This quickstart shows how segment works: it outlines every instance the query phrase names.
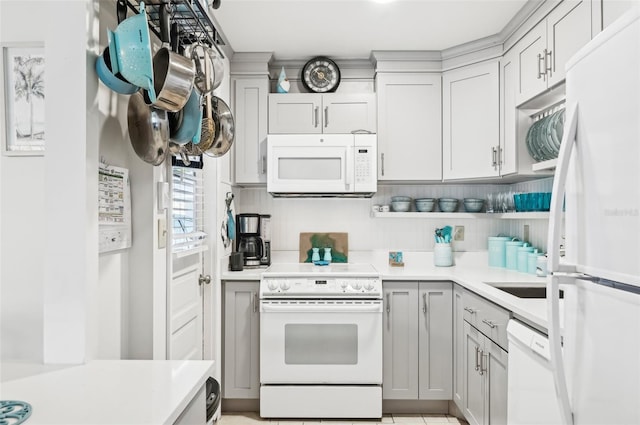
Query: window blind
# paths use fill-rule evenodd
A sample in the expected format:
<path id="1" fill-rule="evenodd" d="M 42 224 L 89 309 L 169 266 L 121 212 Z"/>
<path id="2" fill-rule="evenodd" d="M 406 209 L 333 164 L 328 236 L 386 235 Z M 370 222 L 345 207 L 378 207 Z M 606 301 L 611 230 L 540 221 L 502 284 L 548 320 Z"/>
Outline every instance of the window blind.
<path id="1" fill-rule="evenodd" d="M 199 250 L 204 245 L 207 235 L 204 230 L 204 202 L 202 170 L 192 168 L 172 167 L 172 242 L 173 252 L 177 253 L 194 250 Z"/>

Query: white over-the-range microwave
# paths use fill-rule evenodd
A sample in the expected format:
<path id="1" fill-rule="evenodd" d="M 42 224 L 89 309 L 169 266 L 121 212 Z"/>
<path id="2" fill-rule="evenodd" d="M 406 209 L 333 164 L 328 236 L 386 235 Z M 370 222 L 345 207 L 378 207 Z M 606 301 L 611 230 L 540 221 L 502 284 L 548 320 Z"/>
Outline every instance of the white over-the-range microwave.
<path id="1" fill-rule="evenodd" d="M 267 191 L 274 196 L 303 196 L 307 197 L 322 196 L 337 196 L 370 197 L 375 193 L 377 186 L 377 138 L 375 134 L 280 134 L 267 136 Z"/>

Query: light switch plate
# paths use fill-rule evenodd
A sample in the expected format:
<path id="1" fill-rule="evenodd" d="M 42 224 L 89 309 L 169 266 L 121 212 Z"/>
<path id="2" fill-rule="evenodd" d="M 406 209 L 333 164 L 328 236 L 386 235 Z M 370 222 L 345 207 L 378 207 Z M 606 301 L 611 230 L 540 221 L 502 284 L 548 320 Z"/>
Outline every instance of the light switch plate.
<path id="1" fill-rule="evenodd" d="M 158 249 L 162 249 L 166 247 L 167 237 L 167 223 L 165 218 L 163 217 L 158 219 Z"/>

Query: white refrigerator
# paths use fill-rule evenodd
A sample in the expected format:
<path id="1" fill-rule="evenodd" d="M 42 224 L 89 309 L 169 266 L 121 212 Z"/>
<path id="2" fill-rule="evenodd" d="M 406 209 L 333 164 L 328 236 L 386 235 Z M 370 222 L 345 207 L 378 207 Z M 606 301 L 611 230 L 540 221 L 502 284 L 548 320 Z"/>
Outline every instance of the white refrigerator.
<path id="1" fill-rule="evenodd" d="M 566 119 L 554 182 L 548 243 L 550 275 L 547 280 L 550 362 L 562 422 L 566 424 L 640 424 L 640 9 L 635 8 L 598 35 L 568 62 L 566 78 Z M 565 204 L 566 257 L 560 259 L 558 253 L 562 231 L 563 193 Z M 564 290 L 563 310 L 559 309 L 558 291 L 560 287 Z M 560 328 L 561 312 L 564 320 Z"/>

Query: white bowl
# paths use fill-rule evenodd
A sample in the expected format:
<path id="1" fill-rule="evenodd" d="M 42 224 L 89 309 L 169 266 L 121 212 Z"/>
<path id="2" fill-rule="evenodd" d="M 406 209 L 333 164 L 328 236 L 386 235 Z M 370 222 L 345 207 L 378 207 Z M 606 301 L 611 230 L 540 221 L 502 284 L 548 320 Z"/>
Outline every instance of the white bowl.
<path id="1" fill-rule="evenodd" d="M 458 200 L 454 198 L 440 198 L 438 203 L 439 205 L 439 209 L 443 212 L 454 212 L 457 210 Z"/>
<path id="2" fill-rule="evenodd" d="M 480 212 L 482 209 L 484 204 L 484 200 L 483 199 L 475 198 L 465 198 L 463 203 L 464 203 L 465 210 L 468 212 Z"/>
<path id="3" fill-rule="evenodd" d="M 415 200 L 416 210 L 420 212 L 429 212 L 433 211 L 435 204 L 436 200 L 433 198 L 420 198 Z"/>
<path id="4" fill-rule="evenodd" d="M 392 201 L 391 203 L 391 207 L 393 211 L 398 212 L 406 212 L 410 210 L 411 202 L 409 201 Z"/>

